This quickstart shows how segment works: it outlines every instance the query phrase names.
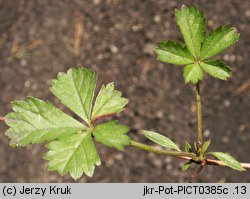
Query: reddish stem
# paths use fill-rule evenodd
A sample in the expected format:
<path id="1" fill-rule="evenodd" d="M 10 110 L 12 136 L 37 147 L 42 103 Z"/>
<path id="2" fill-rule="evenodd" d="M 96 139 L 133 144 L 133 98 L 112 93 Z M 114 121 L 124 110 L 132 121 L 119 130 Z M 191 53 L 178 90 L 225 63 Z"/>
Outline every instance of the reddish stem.
<path id="1" fill-rule="evenodd" d="M 222 166 L 226 166 L 226 164 L 219 160 L 207 159 L 205 160 L 206 164 L 207 165 Z M 242 167 L 246 169 L 250 169 L 250 163 L 240 163 Z M 181 157 L 177 157 L 184 160 L 186 160 L 192 161 L 192 158 L 184 156 L 179 156 Z M 195 162 L 194 160 L 194 163 L 199 164 L 201 164 L 201 162 Z"/>
<path id="2" fill-rule="evenodd" d="M 113 116 L 117 113 L 112 113 L 108 114 L 105 114 L 97 117 L 92 120 L 92 124 L 93 123 L 99 120 L 112 116 Z"/>
<path id="3" fill-rule="evenodd" d="M 206 161 L 202 161 L 199 167 L 192 175 L 190 181 L 190 183 L 194 181 L 195 179 L 205 166 L 206 165 Z"/>
<path id="4" fill-rule="evenodd" d="M 227 165 L 222 162 L 222 161 L 210 159 L 206 159 L 206 164 L 210 165 L 221 166 L 225 166 Z M 242 167 L 246 169 L 250 169 L 250 163 L 240 163 Z"/>

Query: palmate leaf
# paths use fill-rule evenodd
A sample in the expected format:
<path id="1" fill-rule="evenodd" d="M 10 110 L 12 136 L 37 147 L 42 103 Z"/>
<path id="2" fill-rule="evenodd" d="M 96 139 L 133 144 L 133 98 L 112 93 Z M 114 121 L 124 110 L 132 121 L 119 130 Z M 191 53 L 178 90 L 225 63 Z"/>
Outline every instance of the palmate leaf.
<path id="1" fill-rule="evenodd" d="M 173 41 L 159 42 L 158 46 L 156 47 L 155 51 L 159 60 L 165 62 L 177 65 L 186 65 L 184 69 L 183 76 L 186 83 L 192 82 L 194 84 L 199 83 L 197 82 L 203 80 L 203 73 L 207 73 L 214 77 L 222 80 L 226 80 L 231 74 L 231 69 L 227 65 L 222 62 L 218 60 L 213 60 L 211 61 L 205 60 L 217 54 L 233 44 L 239 39 L 239 35 L 234 28 L 230 25 L 222 26 L 212 31 L 206 36 L 206 21 L 203 12 L 196 7 L 198 6 L 189 6 L 191 7 L 182 6 L 182 9 L 177 9 L 175 13 L 176 21 L 179 27 L 184 38 L 185 45 Z"/>
<path id="2" fill-rule="evenodd" d="M 35 98 L 30 97 L 25 101 L 16 101 L 12 103 L 13 112 L 8 114 L 5 118 L 6 123 L 10 128 L 6 131 L 6 135 L 11 139 L 10 144 L 13 146 L 24 146 L 37 143 L 50 142 L 47 146 L 48 150 L 45 157 L 49 162 L 48 166 L 50 170 L 57 171 L 61 174 L 69 173 L 74 179 L 78 179 L 83 173 L 92 176 L 96 165 L 101 163 L 92 138 L 95 133 L 96 140 L 106 145 L 122 150 L 125 146 L 130 144 L 130 139 L 126 134 L 128 130 L 127 126 L 119 125 L 115 122 L 100 124 L 95 128 L 91 115 L 93 115 L 93 120 L 104 114 L 115 113 L 122 111 L 127 103 L 127 99 L 121 97 L 121 93 L 115 90 L 113 83 L 103 86 L 97 97 L 94 110 L 94 114 L 91 112 L 93 101 L 94 91 L 96 83 L 96 75 L 92 70 L 83 68 L 70 69 L 67 73 L 60 73 L 57 79 L 52 81 L 52 92 L 70 109 L 79 116 L 86 122 L 86 126 L 61 111 L 51 104 Z"/>
<path id="3" fill-rule="evenodd" d="M 203 72 L 200 66 L 198 65 L 200 64 L 195 63 L 190 65 L 189 65 L 184 68 L 183 77 L 184 75 L 185 83 L 192 82 L 194 84 L 195 84 L 199 81 L 203 79 Z"/>
<path id="4" fill-rule="evenodd" d="M 186 46 L 183 45 L 183 44 L 172 41 L 168 41 L 164 42 L 159 42 L 158 46 L 156 47 L 155 51 L 159 60 L 163 62 L 165 62 L 177 65 L 186 65 L 194 62 L 194 60 L 192 56 L 189 52 Z"/>
<path id="5" fill-rule="evenodd" d="M 84 68 L 79 69 L 75 68 L 76 69 L 71 69 L 66 73 L 59 73 L 57 79 L 52 81 L 52 85 L 51 90 L 55 96 L 59 98 L 63 104 L 69 108 L 86 122 L 89 123 L 90 121 L 91 110 L 95 87 L 96 85 L 96 74 L 92 70 Z"/>
<path id="6" fill-rule="evenodd" d="M 91 137 L 91 133 L 84 130 L 83 132 L 66 137 L 64 137 L 59 140 L 51 142 L 47 145 L 48 151 L 45 156 L 45 159 L 49 161 L 48 168 L 53 171 L 57 171 L 61 174 L 65 174 L 69 172 L 74 179 L 78 179 L 83 173 L 84 171 L 88 176 L 92 176 L 96 165 L 100 165 L 100 160 L 93 141 Z"/>
<path id="7" fill-rule="evenodd" d="M 221 152 L 211 152 L 207 153 L 210 154 L 214 156 L 220 160 L 227 166 L 232 168 L 233 169 L 240 171 L 245 171 L 245 169 L 241 166 L 240 161 L 239 163 L 236 159 L 229 155 Z"/>
<path id="8" fill-rule="evenodd" d="M 114 90 L 114 83 L 111 83 L 106 86 L 103 85 L 100 91 L 97 96 L 93 110 L 92 116 L 92 120 L 94 120 L 99 117 L 103 115 L 107 115 L 117 113 L 122 111 L 127 103 L 128 103 L 128 100 L 122 97 L 121 96 L 122 93 L 118 91 Z"/>
<path id="9" fill-rule="evenodd" d="M 236 42 L 238 40 L 239 36 L 239 35 L 234 28 L 230 25 L 225 25 L 227 26 L 221 26 L 214 30 L 209 33 L 209 34 L 204 41 L 201 51 L 201 60 L 206 59 L 215 55 L 219 53 Z"/>
<path id="10" fill-rule="evenodd" d="M 47 103 L 33 97 L 29 97 L 26 101 L 13 101 L 12 106 L 14 112 L 10 113 L 6 116 L 6 123 L 10 128 L 6 131 L 6 135 L 11 139 L 10 145 L 15 146 L 25 146 L 29 144 L 36 143 L 41 143 L 45 141 L 50 141 L 60 137 L 70 135 L 87 128 L 84 125 L 64 113 L 48 102 Z"/>
<path id="11" fill-rule="evenodd" d="M 128 131 L 129 130 L 127 126 L 123 125 L 118 125 L 116 121 L 112 121 L 110 122 L 98 125 L 99 126 L 95 127 L 93 135 L 97 141 L 107 146 L 112 147 L 113 147 L 119 150 L 123 150 L 125 145 L 126 146 L 129 145 L 131 141 L 129 137 L 126 134 Z"/>
<path id="12" fill-rule="evenodd" d="M 167 148 L 172 149 L 179 151 L 181 151 L 177 145 L 171 140 L 168 138 L 167 137 L 155 132 L 144 130 L 141 132 L 149 139 L 157 144 L 159 144 L 159 145 Z"/>
<path id="13" fill-rule="evenodd" d="M 176 10 L 175 15 L 177 23 L 180 29 L 183 36 L 188 49 L 191 54 L 197 59 L 199 58 L 201 46 L 203 41 L 204 41 L 206 28 L 206 21 L 203 12 L 198 9 L 197 6 L 185 7 L 187 6 L 182 6 L 182 8 L 178 10 Z"/>

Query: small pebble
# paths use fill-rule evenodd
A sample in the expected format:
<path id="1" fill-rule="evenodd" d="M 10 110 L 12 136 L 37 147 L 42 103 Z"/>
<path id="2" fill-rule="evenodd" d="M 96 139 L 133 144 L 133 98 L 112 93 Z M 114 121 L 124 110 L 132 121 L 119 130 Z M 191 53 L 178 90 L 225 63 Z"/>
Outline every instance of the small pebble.
<path id="1" fill-rule="evenodd" d="M 236 16 L 237 15 L 237 11 L 234 9 L 232 9 L 230 13 L 232 17 L 233 16 Z"/>
<path id="2" fill-rule="evenodd" d="M 166 28 L 170 28 L 170 23 L 169 22 L 165 22 L 165 24 L 164 24 Z"/>
<path id="3" fill-rule="evenodd" d="M 205 129 L 207 130 L 204 130 L 203 135 L 204 133 L 204 137 L 208 138 L 209 137 L 211 133 L 209 129 Z"/>
<path id="4" fill-rule="evenodd" d="M 161 159 L 157 159 L 159 158 L 153 160 L 153 162 L 154 166 L 159 167 L 161 167 L 163 163 L 162 163 Z"/>
<path id="5" fill-rule="evenodd" d="M 225 54 L 223 57 L 224 60 L 227 61 L 232 61 L 232 62 L 236 60 L 236 56 L 234 55 Z"/>
<path id="6" fill-rule="evenodd" d="M 97 56 L 98 61 L 99 60 L 102 60 L 104 57 L 104 55 L 99 53 Z"/>
<path id="7" fill-rule="evenodd" d="M 170 157 L 166 157 L 165 159 L 165 163 L 171 163 L 172 162 L 172 158 Z"/>
<path id="8" fill-rule="evenodd" d="M 153 22 L 159 23 L 161 21 L 161 17 L 159 15 L 155 15 L 153 19 L 155 21 Z"/>
<path id="9" fill-rule="evenodd" d="M 192 104 L 191 107 L 191 112 L 194 113 L 196 112 L 197 108 L 196 109 L 196 104 Z"/>
<path id="10" fill-rule="evenodd" d="M 153 39 L 155 36 L 155 32 L 153 31 L 147 31 L 146 34 L 147 37 L 151 39 Z"/>
<path id="11" fill-rule="evenodd" d="M 172 172 L 171 170 L 171 174 L 174 176 L 180 176 L 179 170 L 176 170 L 176 167 L 174 171 L 171 167 Z"/>
<path id="12" fill-rule="evenodd" d="M 214 25 L 214 21 L 212 20 L 208 20 L 208 26 L 213 27 Z"/>
<path id="13" fill-rule="evenodd" d="M 101 1 L 102 0 L 93 0 L 94 4 L 95 5 L 99 5 Z"/>
<path id="14" fill-rule="evenodd" d="M 230 102 L 229 100 L 224 100 L 224 105 L 225 107 L 229 107 L 231 103 Z"/>
<path id="15" fill-rule="evenodd" d="M 100 27 L 96 25 L 95 25 L 93 29 L 95 32 L 99 32 L 100 31 Z"/>
<path id="16" fill-rule="evenodd" d="M 27 65 L 27 61 L 23 59 L 22 59 L 20 63 L 22 67 L 23 66 L 26 66 Z"/>
<path id="17" fill-rule="evenodd" d="M 225 183 L 226 182 L 226 178 L 223 177 L 219 179 L 217 183 Z"/>
<path id="18" fill-rule="evenodd" d="M 245 25 L 244 24 L 240 24 L 239 27 L 240 30 L 245 30 Z"/>
<path id="19" fill-rule="evenodd" d="M 171 171 L 173 167 L 171 164 L 167 164 L 166 166 L 166 170 Z"/>
<path id="20" fill-rule="evenodd" d="M 31 83 L 28 79 L 26 82 L 25 80 L 24 86 L 28 88 L 30 87 Z"/>
<path id="21" fill-rule="evenodd" d="M 123 28 L 122 24 L 117 23 L 117 24 L 114 25 L 114 29 L 117 30 L 121 30 Z"/>
<path id="22" fill-rule="evenodd" d="M 114 54 L 118 53 L 118 49 L 115 45 L 111 45 L 110 48 L 111 52 Z"/>
<path id="23" fill-rule="evenodd" d="M 51 84 L 51 80 L 47 80 L 46 83 L 46 85 L 50 86 Z"/>
<path id="24" fill-rule="evenodd" d="M 172 122 L 173 121 L 175 120 L 175 116 L 173 114 L 169 114 L 169 118 Z"/>
<path id="25" fill-rule="evenodd" d="M 155 44 L 151 43 L 147 43 L 144 48 L 143 53 L 145 54 L 154 55 L 154 52 Z"/>
<path id="26" fill-rule="evenodd" d="M 132 31 L 136 32 L 141 30 L 143 27 L 143 25 L 141 24 L 137 24 L 132 26 Z"/>
<path id="27" fill-rule="evenodd" d="M 134 128 L 137 129 L 142 129 L 144 126 L 144 122 L 140 119 L 134 119 L 136 120 L 135 123 Z"/>
<path id="28" fill-rule="evenodd" d="M 229 142 L 229 138 L 225 136 L 224 135 L 221 139 L 221 142 L 224 144 L 228 144 Z"/>
<path id="29" fill-rule="evenodd" d="M 113 165 L 114 163 L 114 159 L 112 158 L 108 158 L 106 162 L 106 165 L 109 167 Z"/>
<path id="30" fill-rule="evenodd" d="M 174 92 L 174 93 L 177 97 L 181 92 L 181 90 L 179 89 L 175 89 Z"/>
<path id="31" fill-rule="evenodd" d="M 239 54 L 236 58 L 238 62 L 241 62 L 243 59 L 244 58 L 240 55 Z"/>
<path id="32" fill-rule="evenodd" d="M 245 12 L 245 16 L 248 17 L 250 17 L 250 10 L 246 10 Z"/>
<path id="33" fill-rule="evenodd" d="M 32 90 L 37 90 L 38 87 L 37 84 L 33 84 L 31 87 Z"/>
<path id="34" fill-rule="evenodd" d="M 225 61 L 229 61 L 230 57 L 229 54 L 225 54 L 223 57 L 223 58 Z"/>
<path id="35" fill-rule="evenodd" d="M 236 56 L 235 55 L 231 55 L 230 57 L 230 61 L 232 61 L 232 62 L 236 60 Z"/>
<path id="36" fill-rule="evenodd" d="M 239 127 L 239 129 L 241 132 L 245 130 L 246 128 L 247 127 L 243 124 L 242 123 Z"/>
<path id="37" fill-rule="evenodd" d="M 156 116 L 158 119 L 162 119 L 164 115 L 164 111 L 162 110 L 160 110 L 156 112 Z"/>
<path id="38" fill-rule="evenodd" d="M 118 160 L 122 160 L 123 158 L 123 154 L 122 153 L 118 153 L 115 155 L 115 159 Z"/>

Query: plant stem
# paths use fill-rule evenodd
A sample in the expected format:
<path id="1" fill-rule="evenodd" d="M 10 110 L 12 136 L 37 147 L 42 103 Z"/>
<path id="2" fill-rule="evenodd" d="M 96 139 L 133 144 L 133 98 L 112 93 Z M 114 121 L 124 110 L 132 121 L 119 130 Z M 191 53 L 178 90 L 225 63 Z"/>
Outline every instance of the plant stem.
<path id="1" fill-rule="evenodd" d="M 202 163 L 201 161 L 200 167 L 193 173 L 189 182 L 192 183 L 195 179 L 205 166 L 206 164 L 206 163 L 204 160 Z"/>
<path id="2" fill-rule="evenodd" d="M 197 130 L 198 134 L 198 144 L 201 145 L 202 143 L 202 136 L 203 138 L 202 133 L 203 133 L 202 130 L 202 115 L 201 100 L 200 88 L 199 81 L 196 85 L 196 94 L 197 110 L 197 120 L 198 132 Z"/>
<path id="3" fill-rule="evenodd" d="M 141 143 L 134 141 L 131 140 L 131 146 L 133 146 L 144 150 L 147 151 L 157 154 L 163 155 L 174 156 L 178 157 L 182 159 L 188 159 L 188 157 L 193 160 L 196 161 L 198 160 L 198 156 L 197 158 L 196 154 L 187 152 L 178 151 L 174 151 L 159 149 L 155 147 Z"/>
<path id="4" fill-rule="evenodd" d="M 210 165 L 221 166 L 226 166 L 226 164 L 219 160 L 207 159 L 206 160 L 206 164 Z M 246 169 L 250 169 L 250 163 L 240 163 L 242 167 Z"/>
<path id="5" fill-rule="evenodd" d="M 206 165 L 211 165 L 218 166 L 222 167 L 227 166 L 226 164 L 219 160 L 210 159 L 206 159 L 206 161 L 205 159 Z M 250 169 L 250 163 L 240 163 L 242 167 L 246 169 Z M 188 157 L 182 157 L 184 158 L 180 158 L 188 161 L 192 161 L 192 158 Z M 203 163 L 201 161 L 197 161 L 193 163 L 199 164 Z"/>
<path id="6" fill-rule="evenodd" d="M 202 168 L 203 166 L 204 168 L 204 162 L 206 165 L 225 166 L 226 166 L 226 164 L 219 160 L 207 159 L 204 161 L 199 161 L 197 155 L 193 153 L 184 152 L 176 151 L 171 151 L 160 149 L 157 148 L 152 146 L 141 143 L 131 140 L 131 144 L 130 145 L 153 153 L 163 155 L 175 156 L 175 157 L 189 161 L 191 161 L 197 164 L 203 164 Z M 250 163 L 241 163 L 242 167 L 246 169 L 250 169 Z"/>

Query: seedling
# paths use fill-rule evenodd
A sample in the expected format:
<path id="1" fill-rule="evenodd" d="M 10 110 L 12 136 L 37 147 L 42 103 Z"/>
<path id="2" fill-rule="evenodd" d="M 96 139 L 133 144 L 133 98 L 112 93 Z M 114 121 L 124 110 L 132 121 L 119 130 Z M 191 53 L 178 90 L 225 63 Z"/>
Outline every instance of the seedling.
<path id="1" fill-rule="evenodd" d="M 143 130 L 141 133 L 153 142 L 161 146 L 163 148 L 155 147 L 134 141 L 127 135 L 129 129 L 127 126 L 119 124 L 117 121 L 103 122 L 96 125 L 96 121 L 118 113 L 122 111 L 129 100 L 122 97 L 120 92 L 115 89 L 113 83 L 101 87 L 99 93 L 94 98 L 97 76 L 91 69 L 81 68 L 74 68 L 67 71 L 67 73 L 59 73 L 57 79 L 52 80 L 51 91 L 63 104 L 79 117 L 79 121 L 63 112 L 50 103 L 30 96 L 26 101 L 16 101 L 12 102 L 13 111 L 0 120 L 5 122 L 9 127 L 5 134 L 10 138 L 10 145 L 14 147 L 19 147 L 34 144 L 46 143 L 47 151 L 44 157 L 48 162 L 48 170 L 57 171 L 63 175 L 68 173 L 75 179 L 80 178 L 84 173 L 89 176 L 92 176 L 96 165 L 100 165 L 100 159 L 94 143 L 94 140 L 106 146 L 122 150 L 127 146 L 133 146 L 156 154 L 174 156 L 187 161 L 183 166 L 183 171 L 187 170 L 191 164 L 197 164 L 201 166 L 196 170 L 192 176 L 192 180 L 196 177 L 199 172 L 207 165 L 227 166 L 239 171 L 244 171 L 250 168 L 250 163 L 241 163 L 231 156 L 225 153 L 208 151 L 211 140 L 203 141 L 201 96 L 200 87 L 204 74 L 208 74 L 216 78 L 225 80 L 231 76 L 231 68 L 223 62 L 219 60 L 209 59 L 219 53 L 236 42 L 239 36 L 234 28 L 230 25 L 221 26 L 206 35 L 206 21 L 203 13 L 195 6 L 188 7 L 184 6 L 180 9 L 176 10 L 175 14 L 176 20 L 184 39 L 185 43 L 170 41 L 164 41 L 159 43 L 155 50 L 157 56 L 160 61 L 169 63 L 184 67 L 183 74 L 186 83 L 190 83 L 194 84 L 196 89 L 197 111 L 197 139 L 194 143 L 194 148 L 186 141 L 183 151 L 174 142 L 165 136 L 155 132 Z M 209 159 L 208 156 L 213 156 L 219 160 Z"/>

